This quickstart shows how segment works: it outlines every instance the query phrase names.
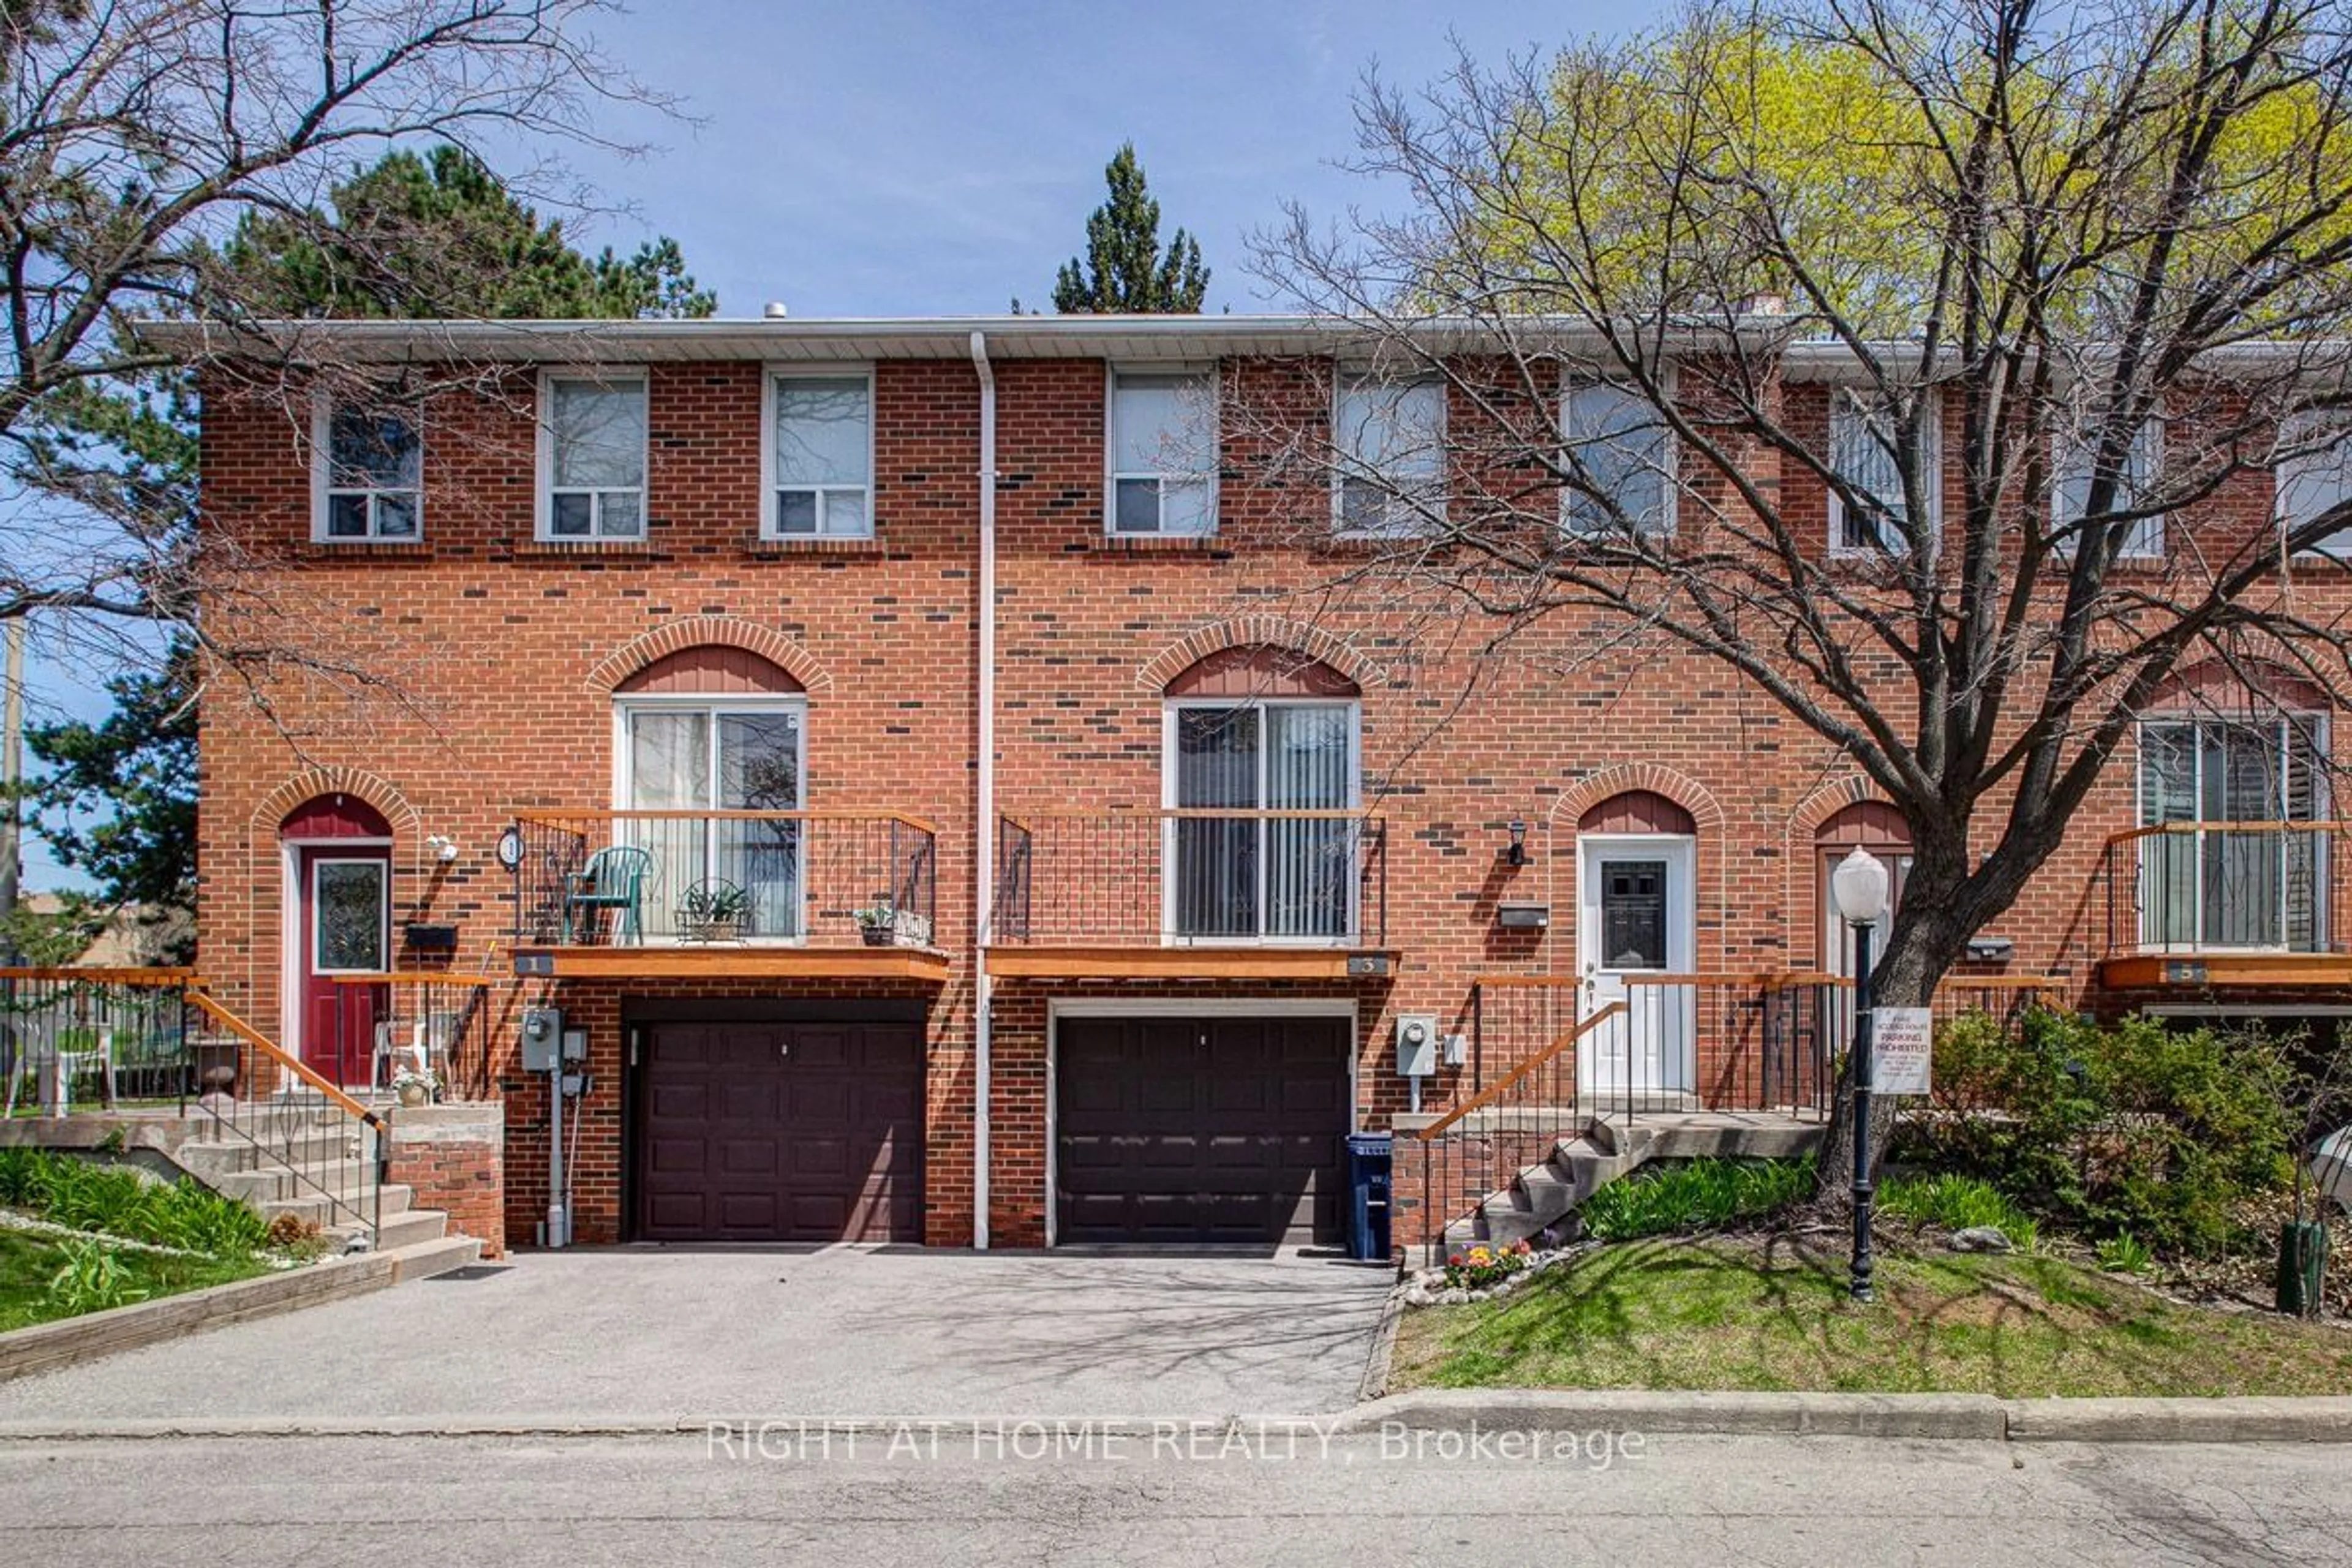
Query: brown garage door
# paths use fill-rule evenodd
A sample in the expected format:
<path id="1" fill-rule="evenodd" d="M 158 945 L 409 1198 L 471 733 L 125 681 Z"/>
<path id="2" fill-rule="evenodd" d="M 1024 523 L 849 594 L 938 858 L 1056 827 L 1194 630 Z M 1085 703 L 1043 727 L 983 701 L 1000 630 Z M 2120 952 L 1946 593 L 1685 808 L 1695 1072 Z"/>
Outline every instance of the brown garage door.
<path id="1" fill-rule="evenodd" d="M 1062 1242 L 1258 1243 L 1337 1240 L 1341 1228 L 1340 1151 L 1350 1124 L 1349 1025 L 1337 1017 L 1094 1018 L 1062 1018 L 1056 1026 L 1056 1235 Z"/>
<path id="2" fill-rule="evenodd" d="M 922 1058 L 920 1026 L 905 1023 L 663 1023 L 642 1029 L 637 1235 L 648 1240 L 804 1241 L 920 1241 Z"/>

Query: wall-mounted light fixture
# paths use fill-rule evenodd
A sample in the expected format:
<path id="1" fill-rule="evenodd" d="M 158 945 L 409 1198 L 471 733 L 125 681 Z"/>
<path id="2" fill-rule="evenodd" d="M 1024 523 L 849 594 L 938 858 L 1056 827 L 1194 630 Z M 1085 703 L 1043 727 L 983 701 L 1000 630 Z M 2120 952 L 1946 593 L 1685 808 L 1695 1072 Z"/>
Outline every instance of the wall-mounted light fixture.
<path id="1" fill-rule="evenodd" d="M 458 847 L 455 841 L 447 836 L 436 834 L 428 837 L 425 841 L 426 847 L 432 851 L 436 859 L 444 864 L 454 862 L 458 858 Z"/>
<path id="2" fill-rule="evenodd" d="M 1509 841 L 1504 857 L 1507 864 L 1516 868 L 1527 865 L 1528 856 L 1526 846 L 1528 825 L 1524 819 L 1513 818 L 1507 824 Z"/>

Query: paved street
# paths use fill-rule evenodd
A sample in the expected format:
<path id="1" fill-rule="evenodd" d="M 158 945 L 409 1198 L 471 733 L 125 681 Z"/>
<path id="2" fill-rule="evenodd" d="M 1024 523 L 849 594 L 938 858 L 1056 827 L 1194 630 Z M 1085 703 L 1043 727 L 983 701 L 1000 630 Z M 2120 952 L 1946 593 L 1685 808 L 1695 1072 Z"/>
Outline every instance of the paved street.
<path id="1" fill-rule="evenodd" d="M 1355 1402 L 1390 1279 L 1386 1273 L 1317 1256 L 949 1252 L 838 1247 L 809 1251 L 625 1249 L 530 1255 L 509 1267 L 431 1279 L 0 1386 L 0 1423 L 164 1417 L 707 1416 L 751 1413 L 802 1418 L 1026 1416 L 1212 1416 L 1339 1411 Z"/>
<path id="2" fill-rule="evenodd" d="M 508 1568 L 606 1563 L 1030 1563 L 1559 1562 L 1584 1559 L 1668 1565 L 1906 1563 L 2327 1564 L 2352 1562 L 2352 1503 L 2343 1447 L 2084 1447 L 1829 1439 L 1659 1437 L 1596 1468 L 1586 1457 L 1475 1462 L 1397 1458 L 1376 1436 L 1266 1450 L 1021 1459 L 1011 1431 L 1002 1451 L 971 1458 L 969 1437 L 942 1438 L 939 1458 L 793 1454 L 780 1436 L 766 1459 L 740 1446 L 731 1458 L 703 1436 L 593 1440 L 277 1438 L 0 1444 L 0 1558 L 53 1567 L 143 1561 L 226 1561 L 247 1567 L 494 1561 Z"/>

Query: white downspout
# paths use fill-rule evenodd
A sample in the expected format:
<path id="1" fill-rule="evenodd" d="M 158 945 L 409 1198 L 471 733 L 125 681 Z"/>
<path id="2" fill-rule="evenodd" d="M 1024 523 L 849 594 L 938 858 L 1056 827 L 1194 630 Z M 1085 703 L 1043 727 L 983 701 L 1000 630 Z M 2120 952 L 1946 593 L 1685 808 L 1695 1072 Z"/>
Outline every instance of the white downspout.
<path id="1" fill-rule="evenodd" d="M 973 1247 L 983 1251 L 989 1247 L 991 1114 L 992 983 L 985 956 L 992 933 L 996 827 L 994 800 L 994 748 L 996 592 L 996 389 L 983 331 L 973 331 L 969 342 L 980 385 L 979 516 L 979 564 L 976 668 L 976 743 L 978 762 L 974 858 L 973 1028 L 974 1032 Z"/>

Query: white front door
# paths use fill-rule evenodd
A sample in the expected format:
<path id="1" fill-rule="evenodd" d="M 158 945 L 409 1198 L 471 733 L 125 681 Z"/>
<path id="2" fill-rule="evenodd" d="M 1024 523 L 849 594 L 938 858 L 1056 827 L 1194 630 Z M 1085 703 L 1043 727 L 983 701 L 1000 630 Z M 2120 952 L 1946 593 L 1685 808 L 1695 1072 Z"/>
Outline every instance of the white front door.
<path id="1" fill-rule="evenodd" d="M 1595 1027 L 1578 1052 L 1580 1094 L 1596 1103 L 1649 1100 L 1687 1094 L 1695 1080 L 1696 987 L 1654 983 L 1654 977 L 1693 972 L 1696 948 L 1696 845 L 1688 837 L 1667 835 L 1590 836 L 1580 838 L 1578 957 L 1585 1016 L 1621 1001 L 1625 1012 Z"/>

